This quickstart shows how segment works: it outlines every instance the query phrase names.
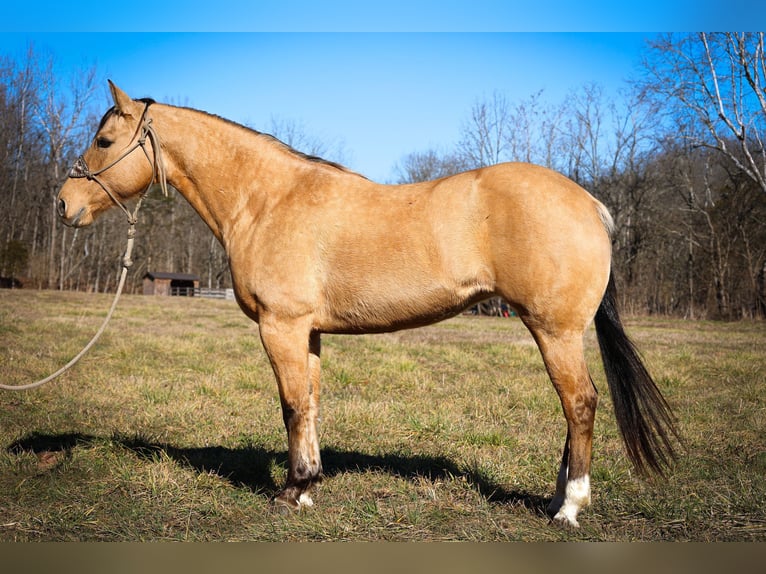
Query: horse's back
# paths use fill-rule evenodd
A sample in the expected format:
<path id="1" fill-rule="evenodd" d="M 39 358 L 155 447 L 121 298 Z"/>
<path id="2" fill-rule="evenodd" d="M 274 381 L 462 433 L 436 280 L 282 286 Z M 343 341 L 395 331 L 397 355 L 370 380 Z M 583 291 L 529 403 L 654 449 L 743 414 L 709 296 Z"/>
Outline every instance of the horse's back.
<path id="1" fill-rule="evenodd" d="M 347 217 L 332 220 L 335 233 L 325 254 L 324 272 L 327 307 L 333 310 L 326 323 L 340 330 L 386 330 L 390 327 L 427 323 L 453 313 L 483 297 L 499 293 L 524 315 L 545 315 L 558 322 L 567 313 L 578 327 L 593 316 L 605 289 L 610 263 L 610 240 L 602 219 L 603 207 L 579 185 L 548 169 L 528 164 L 508 163 L 466 172 L 424 184 L 375 189 L 376 198 L 366 194 L 363 205 L 345 207 L 345 211 L 363 213 L 350 225 Z"/>

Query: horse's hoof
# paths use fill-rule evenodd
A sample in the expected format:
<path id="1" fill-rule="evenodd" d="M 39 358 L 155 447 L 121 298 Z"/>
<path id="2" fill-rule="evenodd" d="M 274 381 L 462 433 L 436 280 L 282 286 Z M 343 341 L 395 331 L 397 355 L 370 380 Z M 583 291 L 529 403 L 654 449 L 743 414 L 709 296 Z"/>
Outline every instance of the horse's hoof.
<path id="1" fill-rule="evenodd" d="M 293 495 L 283 491 L 272 500 L 272 508 L 281 514 L 288 514 L 306 508 L 312 507 L 314 503 L 310 495 L 304 491 L 297 498 Z"/>
<path id="2" fill-rule="evenodd" d="M 580 526 L 575 516 L 570 516 L 560 510 L 552 519 L 553 524 L 562 528 L 569 529 L 576 529 Z"/>
<path id="3" fill-rule="evenodd" d="M 292 496 L 286 495 L 286 493 L 282 492 L 271 500 L 271 506 L 274 511 L 280 514 L 287 515 L 300 509 L 300 502 Z"/>

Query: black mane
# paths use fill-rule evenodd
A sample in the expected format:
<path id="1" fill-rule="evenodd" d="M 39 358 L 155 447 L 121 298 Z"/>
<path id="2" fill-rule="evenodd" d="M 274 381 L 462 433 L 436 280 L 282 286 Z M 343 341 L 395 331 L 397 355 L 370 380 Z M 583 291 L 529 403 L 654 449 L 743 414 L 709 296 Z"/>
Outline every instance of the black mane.
<path id="1" fill-rule="evenodd" d="M 354 174 L 364 178 L 365 176 L 354 172 L 341 164 L 311 154 L 307 154 L 296 149 L 282 141 L 272 134 L 262 132 L 247 126 L 222 117 L 214 114 L 193 108 L 178 106 L 185 109 L 206 115 L 248 131 L 259 137 L 262 137 L 279 146 L 291 154 L 299 158 L 310 162 L 328 166 L 344 172 Z M 97 131 L 98 133 L 111 115 L 115 113 L 115 108 L 113 105 L 104 115 L 100 121 Z M 133 101 L 144 103 L 147 107 L 157 102 L 152 98 L 146 97 L 133 100 Z"/>
<path id="2" fill-rule="evenodd" d="M 226 123 L 247 131 L 257 136 L 265 139 L 277 145 L 291 154 L 299 158 L 310 162 L 328 166 L 367 179 L 366 177 L 351 170 L 341 164 L 311 154 L 307 154 L 298 150 L 271 134 L 259 131 L 253 128 L 233 121 L 215 114 L 193 108 L 186 107 L 186 109 L 212 117 Z"/>
<path id="3" fill-rule="evenodd" d="M 312 162 L 330 166 L 343 171 L 350 172 L 350 170 L 341 164 L 323 158 L 315 155 L 307 154 L 296 149 L 282 141 L 272 134 L 262 132 L 243 126 L 245 127 L 259 136 L 267 139 L 277 144 L 292 154 L 302 159 Z"/>
<path id="4" fill-rule="evenodd" d="M 101 119 L 98 126 L 96 132 L 100 131 L 103 127 L 106 122 L 115 112 L 115 106 L 111 106 L 105 113 Z M 146 97 L 148 98 L 140 98 L 133 101 L 144 103 L 146 107 L 147 107 L 157 102 L 154 99 Z"/>

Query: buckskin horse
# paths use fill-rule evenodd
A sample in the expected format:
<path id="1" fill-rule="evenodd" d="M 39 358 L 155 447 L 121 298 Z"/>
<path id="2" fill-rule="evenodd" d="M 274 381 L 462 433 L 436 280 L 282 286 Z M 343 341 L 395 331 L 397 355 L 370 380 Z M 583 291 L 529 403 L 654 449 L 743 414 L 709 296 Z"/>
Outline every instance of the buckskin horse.
<path id="1" fill-rule="evenodd" d="M 549 169 L 524 163 L 505 163 L 423 183 L 403 185 L 380 185 L 335 163 L 302 154 L 273 137 L 198 110 L 159 104 L 150 99 L 134 100 L 109 81 L 114 104 L 103 117 L 89 148 L 77 159 L 58 195 L 58 213 L 68 226 L 88 226 L 100 214 L 116 204 L 128 213 L 125 202 L 142 197 L 154 184 L 171 185 L 191 204 L 227 252 L 236 299 L 245 314 L 258 323 L 260 336 L 277 381 L 288 442 L 288 471 L 284 487 L 273 501 L 292 509 L 313 505 L 309 490 L 322 476 L 317 420 L 320 406 L 320 334 L 378 333 L 433 324 L 491 296 L 502 296 L 517 313 L 536 341 L 566 417 L 567 431 L 554 496 L 547 510 L 555 522 L 577 527 L 577 513 L 590 503 L 590 464 L 597 394 L 584 359 L 584 331 L 594 321 L 616 419 L 628 456 L 638 471 L 664 471 L 674 458 L 674 416 L 625 333 L 615 305 L 615 289 L 611 271 L 611 236 L 613 221 L 605 206 L 574 182 Z"/>

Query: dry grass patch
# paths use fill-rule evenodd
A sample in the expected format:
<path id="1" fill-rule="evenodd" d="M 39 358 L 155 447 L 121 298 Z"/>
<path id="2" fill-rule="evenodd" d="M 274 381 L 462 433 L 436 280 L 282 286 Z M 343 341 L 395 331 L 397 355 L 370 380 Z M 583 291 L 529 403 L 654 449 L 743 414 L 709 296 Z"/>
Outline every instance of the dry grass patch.
<path id="1" fill-rule="evenodd" d="M 30 392 L 0 394 L 0 540 L 766 540 L 766 401 L 764 397 L 766 329 L 763 323 L 686 322 L 666 319 L 633 319 L 628 326 L 677 415 L 686 444 L 674 471 L 665 479 L 637 480 L 625 458 L 612 416 L 592 332 L 587 357 L 602 396 L 594 441 L 593 506 L 581 514 L 578 532 L 551 527 L 543 511 L 551 497 L 565 429 L 558 402 L 533 341 L 518 320 L 459 317 L 431 327 L 385 335 L 323 338 L 323 412 L 321 434 L 326 480 L 316 494 L 314 509 L 286 516 L 272 510 L 268 502 L 285 479 L 286 445 L 275 382 L 254 326 L 232 302 L 126 296 L 102 340 L 74 370 L 44 388 Z M 0 370 L 6 383 L 19 384 L 44 376 L 68 360 L 92 336 L 109 304 L 109 296 L 29 291 L 0 291 Z"/>

